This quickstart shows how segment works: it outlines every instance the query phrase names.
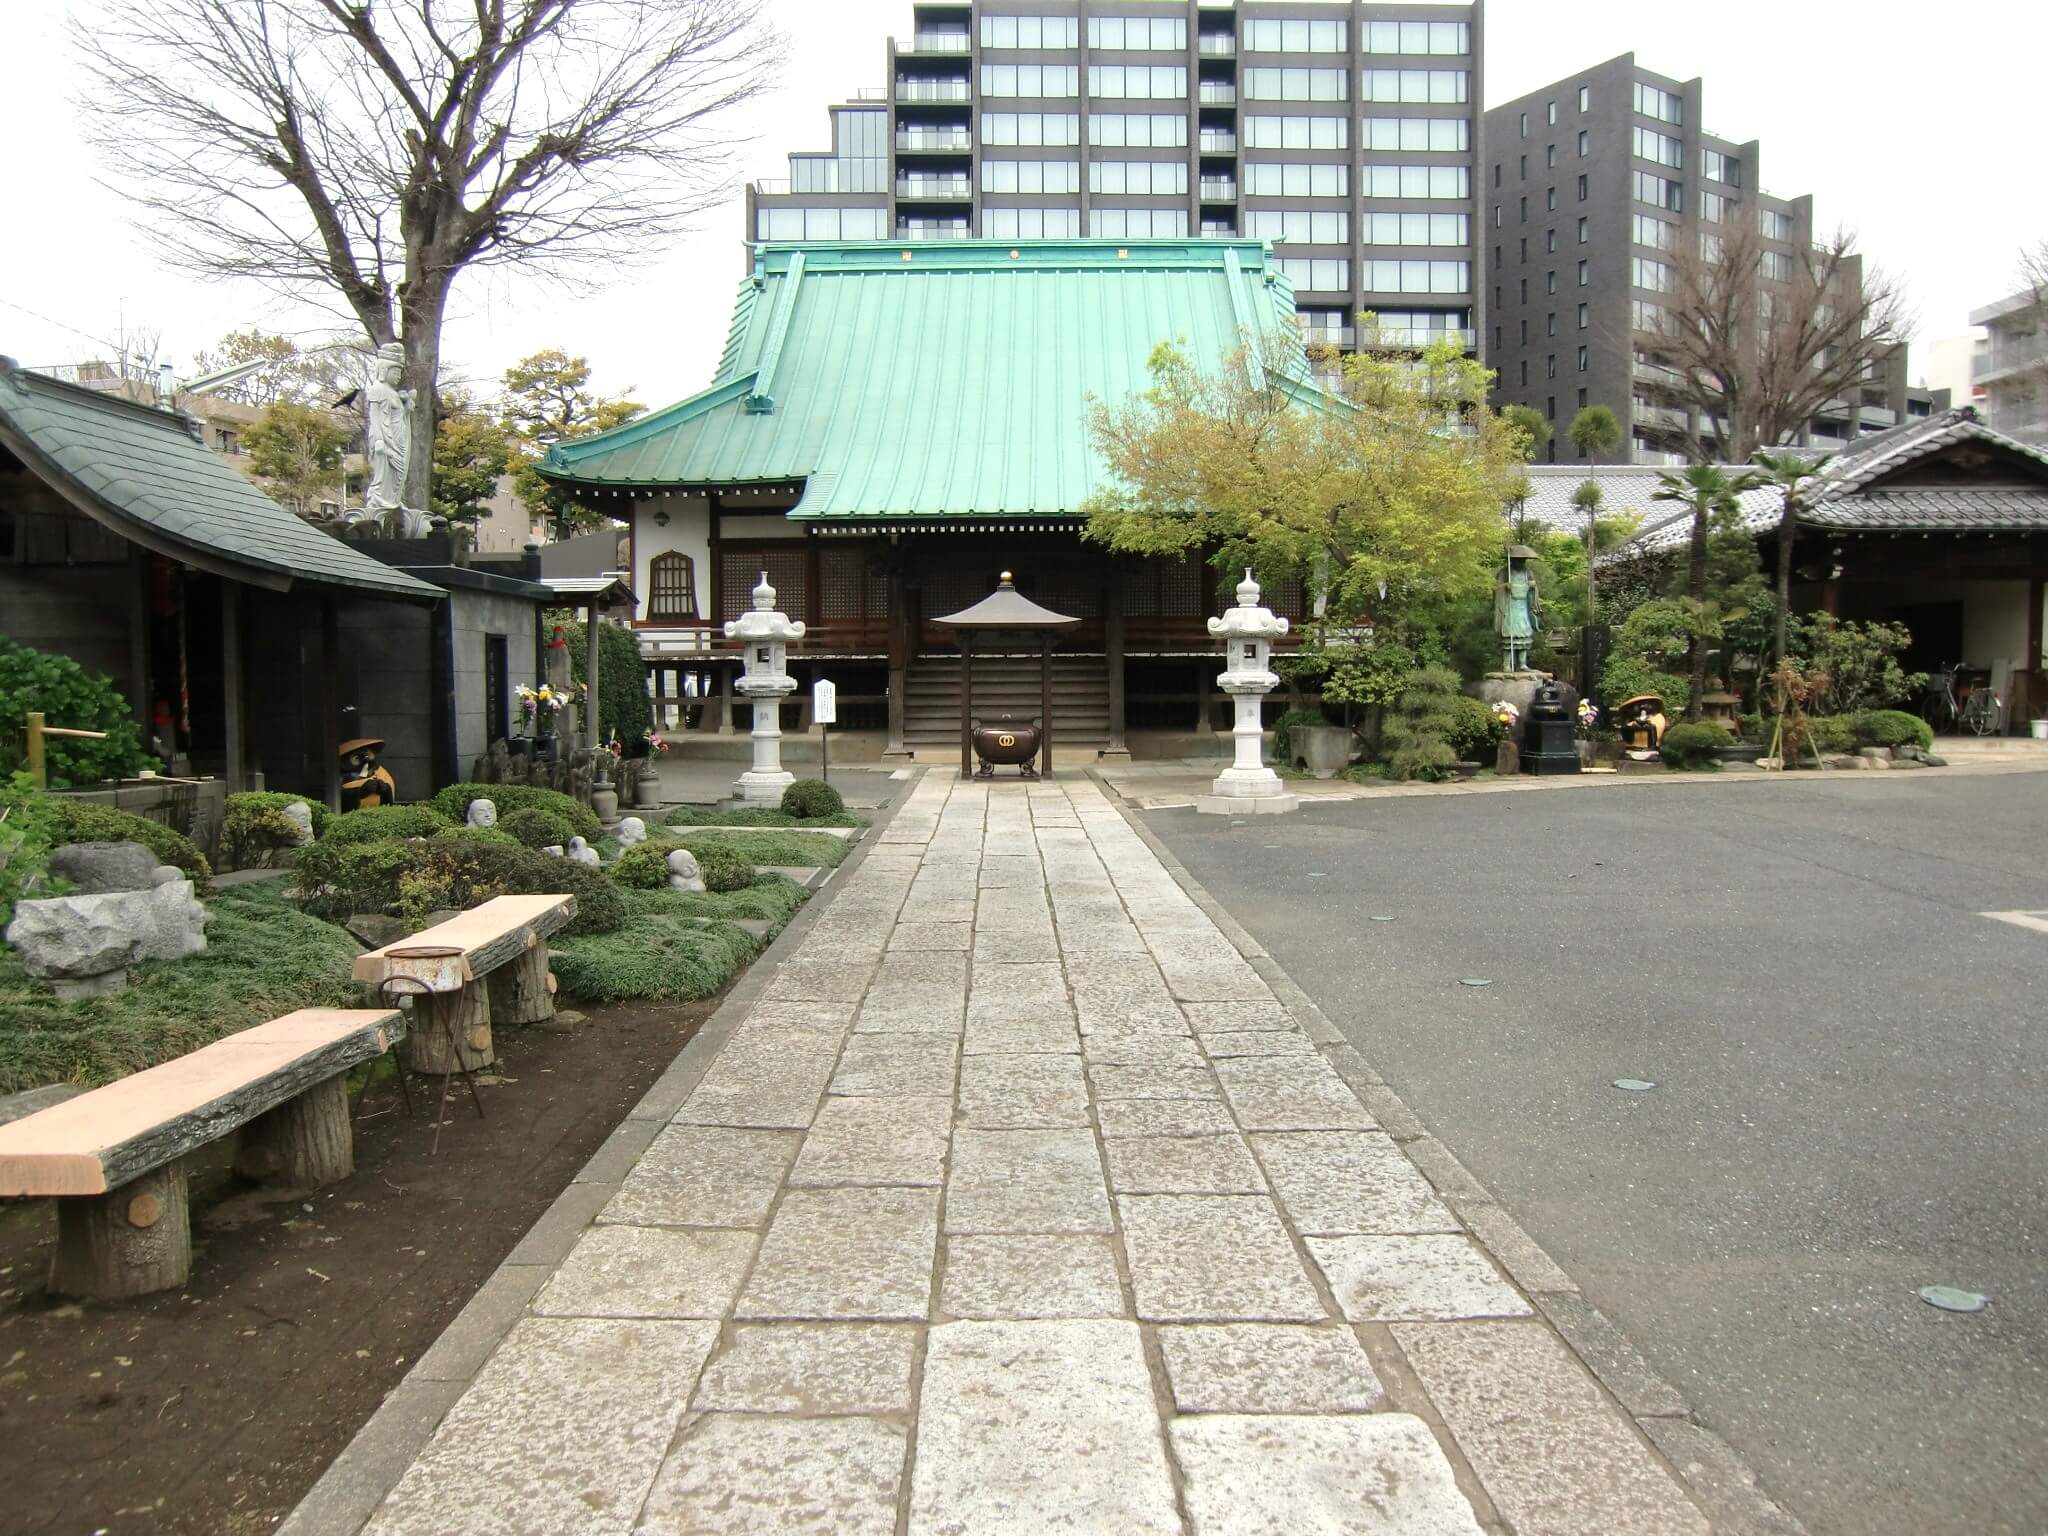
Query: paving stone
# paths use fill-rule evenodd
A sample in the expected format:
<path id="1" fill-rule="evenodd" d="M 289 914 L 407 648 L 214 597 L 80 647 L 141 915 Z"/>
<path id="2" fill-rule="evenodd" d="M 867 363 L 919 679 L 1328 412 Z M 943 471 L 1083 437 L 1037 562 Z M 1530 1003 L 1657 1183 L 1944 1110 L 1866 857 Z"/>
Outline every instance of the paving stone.
<path id="1" fill-rule="evenodd" d="M 788 1180 L 794 1187 L 856 1185 L 939 1187 L 944 1181 L 944 1162 L 951 1132 L 953 1106 L 950 1096 L 828 1098 L 804 1142 Z"/>
<path id="2" fill-rule="evenodd" d="M 972 953 L 976 970 L 989 964 L 1057 961 L 1061 957 L 1053 926 L 1048 922 L 1039 928 L 1011 928 L 976 931 Z"/>
<path id="3" fill-rule="evenodd" d="M 952 1095 L 955 1085 L 956 1041 L 948 1034 L 864 1034 L 855 1034 L 846 1041 L 828 1088 L 830 1094 L 848 1096 L 879 1096 Z"/>
<path id="4" fill-rule="evenodd" d="M 1215 1032 L 1202 1036 L 1203 1048 L 1212 1059 L 1279 1056 L 1314 1056 L 1318 1054 L 1314 1045 L 1306 1035 L 1293 1028 Z"/>
<path id="5" fill-rule="evenodd" d="M 1098 1100 L 1126 1098 L 1173 1099 L 1216 1099 L 1219 1095 L 1215 1074 L 1207 1065 L 1180 1066 L 1133 1065 L 1090 1065 L 1089 1076 Z"/>
<path id="6" fill-rule="evenodd" d="M 1039 962 L 977 966 L 968 1005 L 968 1023 L 970 1031 L 978 1024 L 1035 1023 L 1049 1018 L 1072 1019 L 1072 1009 L 1067 994 L 1064 972 L 1058 963 Z"/>
<path id="7" fill-rule="evenodd" d="M 868 998 L 908 995 L 920 996 L 934 990 L 948 994 L 967 991 L 968 957 L 962 952 L 930 950 L 889 950 L 877 967 Z"/>
<path id="8" fill-rule="evenodd" d="M 972 923 L 899 922 L 889 935 L 888 948 L 892 951 L 964 951 L 971 947 L 973 930 Z"/>
<path id="9" fill-rule="evenodd" d="M 926 994 L 899 994 L 889 997 L 870 997 L 862 1006 L 852 1028 L 856 1035 L 879 1034 L 928 1034 L 958 1038 L 962 1031 L 965 1008 L 965 993 L 951 993 L 934 989 Z"/>
<path id="10" fill-rule="evenodd" d="M 974 900 L 969 897 L 926 899 L 914 894 L 905 900 L 897 915 L 899 921 L 932 924 L 960 924 L 973 922 L 976 916 Z"/>
<path id="11" fill-rule="evenodd" d="M 517 1323 L 466 1393 L 454 1405 L 365 1529 L 374 1536 L 524 1536 L 543 1531 L 577 1532 L 579 1536 L 622 1536 L 628 1530 L 665 1453 L 699 1369 L 718 1335 L 713 1322 L 667 1322 L 528 1317 Z"/>
<path id="12" fill-rule="evenodd" d="M 1295 1030 L 1299 1027 L 1291 1012 L 1277 1000 L 1262 1001 L 1239 1001 L 1224 1003 L 1189 1001 L 1182 1003 L 1183 1012 L 1195 1034 L 1203 1035 L 1259 1030 Z"/>
<path id="13" fill-rule="evenodd" d="M 599 1223 L 654 1226 L 753 1227 L 765 1222 L 776 1191 L 802 1139 L 796 1132 L 670 1125 L 660 1130 L 598 1217 Z"/>
<path id="14" fill-rule="evenodd" d="M 1058 930 L 1060 947 L 1063 953 L 1071 955 L 1111 952 L 1140 956 L 1147 953 L 1145 941 L 1138 929 L 1127 921 L 1084 920 L 1063 915 Z"/>
<path id="15" fill-rule="evenodd" d="M 1018 887 L 1036 889 L 1043 887 L 1044 875 L 1042 863 L 1036 856 L 987 855 L 982 860 L 979 872 L 979 884 L 983 889 Z"/>
<path id="16" fill-rule="evenodd" d="M 1029 1319 L 1115 1317 L 1126 1315 L 1112 1237 L 1093 1235 L 965 1235 L 949 1236 L 940 1310 L 954 1317 L 984 1319 Z"/>
<path id="17" fill-rule="evenodd" d="M 1300 1234 L 1317 1234 L 1457 1232 L 1461 1226 L 1452 1211 L 1436 1198 L 1432 1188 L 1387 1135 L 1366 1132 L 1309 1132 L 1254 1135 L 1251 1140 L 1284 1211 Z"/>
<path id="18" fill-rule="evenodd" d="M 912 1400 L 910 1384 L 917 1329 L 909 1324 L 863 1323 L 734 1324 L 730 1345 L 708 1362 L 691 1404 L 694 1409 L 797 1414 L 891 1414 L 911 1411 Z"/>
<path id="19" fill-rule="evenodd" d="M 1003 1054 L 969 1056 L 961 1063 L 958 1100 L 959 1124 L 978 1129 L 1017 1129 L 1087 1125 L 1088 1121 L 1088 1094 L 1080 1057 L 1072 1054 Z"/>
<path id="20" fill-rule="evenodd" d="M 1679 1485 L 1557 1336 L 1540 1323 L 1434 1324 L 1403 1323 L 1392 1332 L 1497 1510 L 1520 1536 L 1572 1536 L 1592 1530 L 1607 1536 L 1705 1536 L 1709 1525 Z"/>
<path id="21" fill-rule="evenodd" d="M 1271 990 L 1237 951 L 1222 937 L 1173 935 L 1151 941 L 1150 948 L 1175 998 L 1187 1001 L 1271 1000 Z"/>
<path id="22" fill-rule="evenodd" d="M 908 1536 L 1042 1536 L 1049 1532 L 1113 1532 L 1120 1536 L 1181 1536 L 1182 1531 L 1137 1325 L 1128 1321 L 956 1322 L 930 1330 L 908 1520 Z"/>
<path id="23" fill-rule="evenodd" d="M 805 957 L 800 951 L 797 956 L 782 963 L 763 990 L 762 997 L 768 1001 L 858 1001 L 866 989 L 874 964 L 863 960 Z"/>
<path id="24" fill-rule="evenodd" d="M 598 1226 L 586 1230 L 536 1297 L 532 1310 L 541 1315 L 600 1317 L 720 1318 L 728 1311 L 758 1240 L 753 1232 Z"/>
<path id="25" fill-rule="evenodd" d="M 798 1001 L 764 1001 L 756 1002 L 735 1031 L 736 1038 L 742 1030 L 757 1029 L 763 1031 L 794 1029 L 823 1033 L 842 1032 L 850 1025 L 857 1007 L 857 1000 L 839 1001 L 808 1000 Z"/>
<path id="26" fill-rule="evenodd" d="M 1532 1310 L 1519 1294 L 1500 1277 L 1481 1250 L 1466 1237 L 1454 1235 L 1310 1237 L 1304 1241 L 1323 1272 L 1346 1318 L 1355 1322 L 1528 1316 Z"/>
<path id="27" fill-rule="evenodd" d="M 1481 1536 L 1482 1529 L 1456 1483 L 1452 1467 L 1425 1424 L 1409 1414 L 1327 1416 L 1207 1416 L 1174 1420 L 1168 1429 L 1184 1479 L 1184 1495 L 1195 1536 Z"/>
<path id="28" fill-rule="evenodd" d="M 1139 1317 L 1154 1321 L 1218 1321 L 1241 1320 L 1322 1321 L 1326 1315 L 1271 1201 L 1263 1197 L 1159 1195 L 1118 1196 L 1118 1206 Z"/>
<path id="29" fill-rule="evenodd" d="M 1050 925 L 1052 914 L 1042 886 L 984 887 L 975 900 L 973 918 L 977 931 L 993 932 L 1016 928 L 1034 929 Z"/>
<path id="30" fill-rule="evenodd" d="M 1075 1054 L 1080 1051 L 1081 1041 L 1071 1015 L 1054 1014 L 1047 1017 L 992 1021 L 970 1019 L 963 1035 L 963 1057 L 1012 1054 Z"/>
<path id="31" fill-rule="evenodd" d="M 1089 1065 L 1164 1067 L 1207 1070 L 1207 1061 L 1191 1035 L 1158 1029 L 1116 1029 L 1082 1033 L 1082 1056 Z"/>
<path id="32" fill-rule="evenodd" d="M 790 1189 L 781 1200 L 734 1313 L 738 1318 L 862 1318 L 923 1320 L 928 1314 L 937 1226 L 937 1191 L 924 1189 Z"/>
<path id="33" fill-rule="evenodd" d="M 1176 1408 L 1183 1413 L 1307 1413 L 1368 1412 L 1380 1407 L 1385 1394 L 1369 1359 L 1351 1329 L 1336 1325 L 1317 1327 L 1284 1324 L 1230 1323 L 1162 1327 L 1157 1333 Z"/>
<path id="34" fill-rule="evenodd" d="M 728 1040 L 674 1118 L 684 1124 L 801 1129 L 809 1125 L 836 1063 L 841 1034 L 787 1029 L 770 1038 Z"/>
<path id="35" fill-rule="evenodd" d="M 1284 1057 L 1229 1058 L 1214 1063 L 1214 1072 L 1239 1121 L 1246 1130 L 1311 1130 L 1334 1129 L 1375 1130 L 1377 1124 L 1342 1080 L 1320 1059 Z"/>
<path id="36" fill-rule="evenodd" d="M 1213 1136 L 1122 1138 L 1104 1143 L 1111 1190 L 1121 1194 L 1165 1193 L 1264 1194 L 1265 1182 L 1242 1137 L 1234 1133 Z"/>
<path id="37" fill-rule="evenodd" d="M 955 1132 L 946 1202 L 946 1228 L 949 1233 L 1040 1233 L 1107 1232 L 1114 1230 L 1094 1136 L 1085 1129 L 985 1131 L 963 1129 Z"/>
<path id="38" fill-rule="evenodd" d="M 748 1415 L 707 1414 L 686 1423 L 651 1490 L 637 1531 L 643 1536 L 717 1532 L 719 1536 L 894 1536 L 907 1433 L 901 1426 L 864 1418 L 789 1421 Z"/>
<path id="39" fill-rule="evenodd" d="M 1187 1136 L 1234 1133 L 1237 1129 L 1225 1105 L 1215 1100 L 1101 1100 L 1096 1107 L 1098 1125 L 1105 1141 L 1134 1136 Z"/>

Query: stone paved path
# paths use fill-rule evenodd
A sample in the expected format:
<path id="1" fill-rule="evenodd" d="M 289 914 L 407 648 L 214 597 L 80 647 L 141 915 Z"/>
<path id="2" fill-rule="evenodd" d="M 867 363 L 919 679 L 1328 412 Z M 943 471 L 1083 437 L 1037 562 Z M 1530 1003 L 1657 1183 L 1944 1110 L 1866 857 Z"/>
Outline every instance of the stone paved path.
<path id="1" fill-rule="evenodd" d="M 377 1536 L 829 1533 L 833 1536 L 1461 1533 L 1704 1532 L 1707 1526 L 1662 1462 L 1332 1068 L 1318 1044 L 1091 783 L 962 785 L 933 773 L 922 781 L 776 973 L 690 1095 L 544 1285 L 369 1522 Z"/>

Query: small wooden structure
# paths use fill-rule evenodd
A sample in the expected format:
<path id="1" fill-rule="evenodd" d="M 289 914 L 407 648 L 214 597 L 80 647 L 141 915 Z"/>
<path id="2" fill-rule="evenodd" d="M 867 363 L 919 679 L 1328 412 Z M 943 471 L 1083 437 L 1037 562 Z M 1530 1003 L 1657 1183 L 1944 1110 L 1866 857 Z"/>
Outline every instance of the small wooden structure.
<path id="1" fill-rule="evenodd" d="M 253 1027 L 0 1128 L 0 1197 L 58 1197 L 59 1234 L 48 1283 L 59 1294 L 102 1299 L 129 1297 L 182 1285 L 192 1262 L 184 1155 L 241 1128 L 245 1134 L 236 1167 L 245 1174 L 303 1189 L 336 1182 L 354 1172 L 352 1135 L 344 1074 L 381 1054 L 404 1035 L 403 1015 L 389 1008 L 362 1010 L 305 1009 Z"/>
<path id="2" fill-rule="evenodd" d="M 962 656 L 961 705 L 961 777 L 973 776 L 973 750 L 972 636 L 978 632 L 1025 632 L 1038 635 L 1041 643 L 1041 727 L 1039 743 L 1042 776 L 1051 776 L 1052 730 L 1051 660 L 1053 632 L 1077 625 L 1081 620 L 1046 609 L 1016 590 L 1012 573 L 1004 570 L 994 593 L 965 609 L 930 621 L 935 625 L 956 631 Z"/>

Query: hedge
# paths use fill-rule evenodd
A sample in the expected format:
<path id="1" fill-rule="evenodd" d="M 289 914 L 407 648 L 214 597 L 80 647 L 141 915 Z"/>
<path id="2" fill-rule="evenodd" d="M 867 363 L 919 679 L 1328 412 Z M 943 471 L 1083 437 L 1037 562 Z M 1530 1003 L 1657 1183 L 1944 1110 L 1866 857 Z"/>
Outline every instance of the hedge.
<path id="1" fill-rule="evenodd" d="M 758 952 L 758 943 L 743 930 L 728 922 L 707 922 L 672 912 L 638 914 L 624 931 L 552 942 L 550 965 L 563 993 L 585 1003 L 605 1003 L 633 1000 L 684 1000 L 712 995 Z"/>
<path id="2" fill-rule="evenodd" d="M 1909 745 L 1930 751 L 1934 743 L 1934 734 L 1930 725 L 1918 716 L 1899 710 L 1870 710 L 1856 713 L 1848 717 L 1850 730 L 1857 746 L 1878 746 L 1892 748 Z"/>
<path id="3" fill-rule="evenodd" d="M 1674 724 L 1667 728 L 1659 743 L 1659 750 L 1667 766 L 1685 770 L 1696 770 L 1716 764 L 1716 751 L 1731 744 L 1733 739 L 1730 733 L 1718 723 L 1702 721 Z"/>
<path id="4" fill-rule="evenodd" d="M 174 865 L 203 886 L 213 871 L 204 855 L 185 837 L 161 823 L 104 805 L 54 796 L 50 802 L 53 813 L 50 840 L 52 847 L 81 842 L 134 841 L 149 849 L 162 864 Z"/>
<path id="5" fill-rule="evenodd" d="M 538 805 L 529 805 L 514 810 L 502 816 L 497 828 L 525 846 L 538 849 L 552 846 L 565 847 L 576 830 L 569 818 L 557 811 Z"/>
<path id="6" fill-rule="evenodd" d="M 603 829 L 590 807 L 561 792 L 532 786 L 464 782 L 451 785 L 437 792 L 430 804 L 457 825 L 466 822 L 468 802 L 479 798 L 489 800 L 496 808 L 501 822 L 510 812 L 536 806 L 551 811 L 568 821 L 574 835 L 580 835 L 595 845 Z"/>
<path id="7" fill-rule="evenodd" d="M 347 844 L 431 837 L 451 832 L 457 825 L 430 804 L 416 803 L 368 807 L 329 818 L 321 839 L 334 843 Z"/>
<path id="8" fill-rule="evenodd" d="M 450 835 L 417 842 L 392 841 L 355 844 L 318 842 L 301 851 L 293 863 L 293 889 L 308 912 L 338 924 L 357 912 L 384 912 L 419 922 L 430 910 L 465 910 L 502 894 L 570 894 L 577 899 L 577 914 L 565 933 L 608 933 L 622 926 L 627 914 L 616 889 L 600 870 L 527 849 L 495 832 L 490 838 Z"/>

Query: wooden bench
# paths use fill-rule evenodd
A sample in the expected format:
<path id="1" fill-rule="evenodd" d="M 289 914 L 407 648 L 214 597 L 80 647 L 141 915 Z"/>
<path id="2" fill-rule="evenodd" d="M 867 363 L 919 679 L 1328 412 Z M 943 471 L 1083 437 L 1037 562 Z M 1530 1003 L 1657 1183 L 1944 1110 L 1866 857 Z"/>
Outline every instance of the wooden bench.
<path id="1" fill-rule="evenodd" d="M 442 1076 L 482 1069 L 494 1060 L 492 1024 L 541 1024 L 554 1016 L 555 981 L 549 970 L 545 938 L 574 920 L 575 898 L 565 895 L 499 896 L 405 940 L 356 956 L 353 979 L 377 991 L 379 1002 L 413 995 L 414 1017 L 400 1052 L 405 1069 Z"/>
<path id="2" fill-rule="evenodd" d="M 308 1188 L 344 1179 L 354 1170 L 352 1134 L 344 1073 L 381 1055 L 405 1032 L 403 1016 L 394 1009 L 306 1009 L 253 1027 L 0 1128 L 0 1197 L 57 1197 L 60 1233 L 48 1283 L 59 1294 L 105 1299 L 135 1296 L 185 1283 L 192 1255 L 184 1155 L 240 1129 L 244 1137 L 236 1165 L 243 1173 Z"/>

